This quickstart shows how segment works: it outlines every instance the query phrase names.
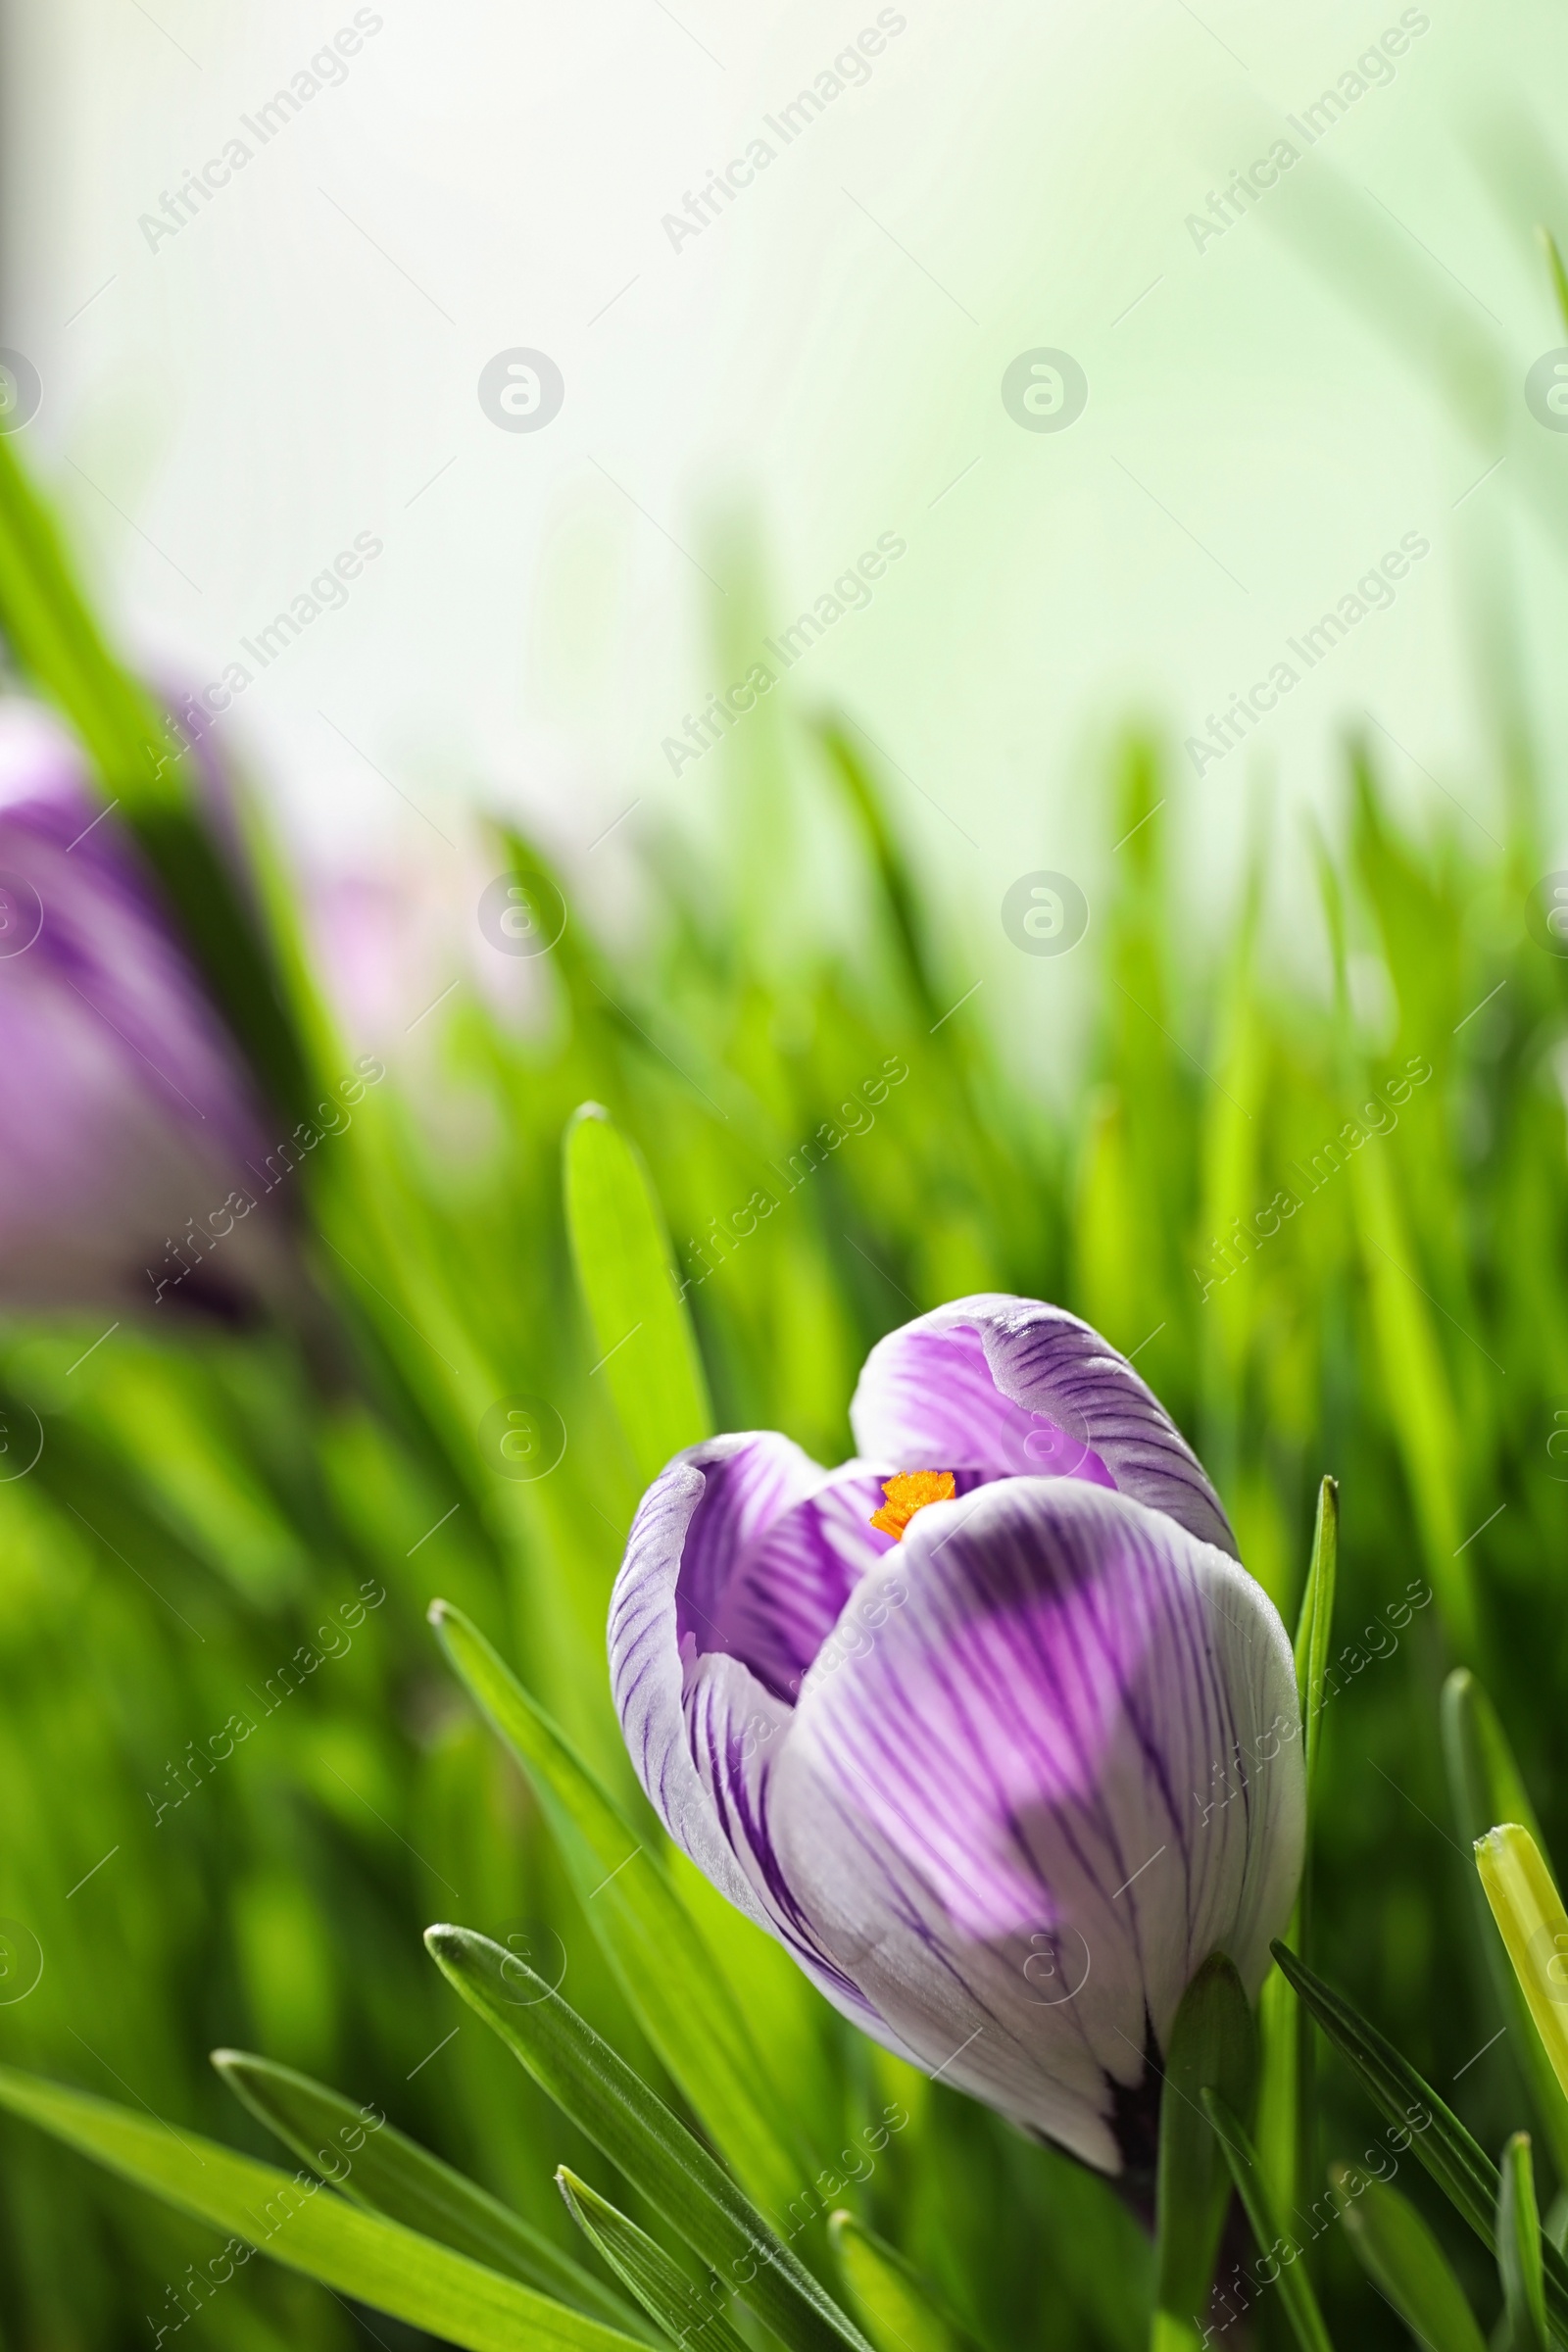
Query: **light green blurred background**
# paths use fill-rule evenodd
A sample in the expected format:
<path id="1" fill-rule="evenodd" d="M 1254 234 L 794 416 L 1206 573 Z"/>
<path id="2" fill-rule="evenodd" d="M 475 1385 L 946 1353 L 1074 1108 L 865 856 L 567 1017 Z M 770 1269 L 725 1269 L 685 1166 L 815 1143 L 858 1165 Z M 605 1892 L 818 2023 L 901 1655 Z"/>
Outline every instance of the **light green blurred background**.
<path id="1" fill-rule="evenodd" d="M 1346 723 L 1378 724 L 1396 801 L 1453 794 L 1494 834 L 1499 664 L 1473 613 L 1506 569 L 1489 630 L 1547 691 L 1563 608 L 1549 518 L 1568 449 L 1525 411 L 1524 370 L 1561 338 L 1529 230 L 1555 203 L 1544 122 L 1568 37 L 1548 7 L 1406 10 L 1428 26 L 1253 212 L 1199 250 L 1187 218 L 1331 85 L 1402 16 L 1397 6 L 936 7 L 912 0 L 879 57 L 716 220 L 674 250 L 661 221 L 877 17 L 877 9 L 622 0 L 599 12 L 382 5 L 358 56 L 195 219 L 152 248 L 139 220 L 349 22 L 349 6 L 214 12 L 188 0 L 73 0 L 10 20 L 6 336 L 39 367 L 45 399 L 28 436 L 135 642 L 203 681 L 362 530 L 381 536 L 385 555 L 239 701 L 222 724 L 265 759 L 294 821 L 329 859 L 416 861 L 430 889 L 449 856 L 430 826 L 480 776 L 564 853 L 589 903 L 619 908 L 636 833 L 669 806 L 705 856 L 726 795 L 722 754 L 673 776 L 660 743 L 731 670 L 713 649 L 714 612 L 737 649 L 787 622 L 884 531 L 909 552 L 794 671 L 793 695 L 842 703 L 888 754 L 904 820 L 972 935 L 992 1016 L 1053 1021 L 1067 998 L 1007 949 L 995 912 L 1008 881 L 1041 862 L 1073 872 L 1096 903 L 1111 852 L 1101 751 L 1134 706 L 1184 739 L 1410 531 L 1431 555 L 1259 728 L 1254 746 L 1181 777 L 1183 898 L 1200 939 L 1239 871 L 1250 770 L 1278 774 L 1277 942 L 1319 935 L 1302 903 L 1297 803 L 1331 805 Z M 542 433 L 498 432 L 475 397 L 484 362 L 512 345 L 543 348 L 564 372 L 565 406 Z M 1020 431 L 999 397 L 1008 361 L 1037 345 L 1069 350 L 1089 376 L 1088 411 L 1063 433 Z M 1491 355 L 1495 386 L 1460 414 L 1444 382 Z M 735 514 L 765 551 L 754 604 Z M 818 897 L 832 897 L 833 841 L 823 836 Z M 1551 751 L 1560 712 L 1532 712 Z"/>

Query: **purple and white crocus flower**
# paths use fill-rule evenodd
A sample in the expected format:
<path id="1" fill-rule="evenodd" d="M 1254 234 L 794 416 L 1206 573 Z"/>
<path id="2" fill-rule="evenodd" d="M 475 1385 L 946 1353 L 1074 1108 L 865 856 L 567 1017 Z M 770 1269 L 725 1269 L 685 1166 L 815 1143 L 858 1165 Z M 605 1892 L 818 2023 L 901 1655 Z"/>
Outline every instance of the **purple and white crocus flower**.
<path id="1" fill-rule="evenodd" d="M 1305 1824 L 1299 1716 L 1291 1647 L 1275 1607 L 1243 1566 L 1217 1493 L 1168 1415 L 1128 1361 L 1059 1307 L 986 1294 L 924 1314 L 872 1348 L 850 1410 L 858 1457 L 827 1471 L 777 1433 L 718 1436 L 676 1456 L 642 1500 L 611 1605 L 612 1690 L 635 1770 L 671 1836 L 727 1898 L 784 1944 L 832 2004 L 878 2040 L 1108 2174 L 1145 2179 L 1152 2158 L 1162 2053 L 1186 1985 L 1210 1952 L 1225 1950 L 1254 1997 L 1298 1890 Z"/>
<path id="2" fill-rule="evenodd" d="M 263 1163 L 268 1143 L 236 1047 L 205 994 L 126 833 L 91 790 L 79 750 L 56 720 L 20 698 L 0 705 L 0 1307 L 31 1309 L 143 1307 L 200 1297 L 207 1305 L 225 1305 L 287 1281 L 292 1260 L 274 1217 L 229 1214 L 222 1244 L 214 1245 L 214 1217 Z"/>

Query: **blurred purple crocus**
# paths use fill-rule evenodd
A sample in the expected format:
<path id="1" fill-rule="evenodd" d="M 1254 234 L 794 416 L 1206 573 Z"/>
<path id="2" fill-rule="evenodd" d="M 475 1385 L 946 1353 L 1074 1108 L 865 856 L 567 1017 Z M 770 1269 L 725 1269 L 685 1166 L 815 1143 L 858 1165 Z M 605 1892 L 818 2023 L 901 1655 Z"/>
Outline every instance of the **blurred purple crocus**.
<path id="1" fill-rule="evenodd" d="M 276 1223 L 261 1204 L 267 1145 L 248 1079 L 228 1033 L 205 995 L 125 833 L 91 790 L 74 743 L 41 709 L 13 699 L 0 705 L 0 1307 L 30 1309 L 167 1305 L 177 1299 L 226 1306 L 282 1278 L 289 1259 Z"/>
<path id="2" fill-rule="evenodd" d="M 1152 2161 L 1162 2053 L 1185 1987 L 1207 1955 L 1224 1949 L 1254 1997 L 1298 1890 L 1305 1812 L 1292 1647 L 1273 1604 L 1243 1566 L 1215 1489 L 1167 1414 L 1128 1361 L 1063 1309 L 1006 1295 L 958 1299 L 893 1332 L 868 1356 L 850 1412 L 858 1457 L 826 1471 L 776 1433 L 719 1436 L 676 1456 L 642 1500 L 611 1605 L 612 1690 L 635 1770 L 672 1837 L 731 1902 L 782 1941 L 831 2002 L 878 2040 L 1107 2173 L 1144 2179 Z"/>

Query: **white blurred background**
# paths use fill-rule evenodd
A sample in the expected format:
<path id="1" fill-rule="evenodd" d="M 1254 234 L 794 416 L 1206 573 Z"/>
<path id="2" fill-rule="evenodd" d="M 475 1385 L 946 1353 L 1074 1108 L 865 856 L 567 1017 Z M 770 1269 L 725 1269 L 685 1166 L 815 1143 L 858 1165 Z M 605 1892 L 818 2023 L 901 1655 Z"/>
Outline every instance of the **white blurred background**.
<path id="1" fill-rule="evenodd" d="M 995 910 L 1016 874 L 1046 864 L 1094 882 L 1115 853 L 1105 754 L 1130 712 L 1165 729 L 1197 933 L 1234 880 L 1259 777 L 1272 776 L 1284 910 L 1305 858 L 1298 804 L 1334 808 L 1345 727 L 1368 724 L 1401 795 L 1498 833 L 1497 699 L 1518 666 L 1549 779 L 1563 739 L 1554 649 L 1566 617 L 1551 520 L 1568 446 L 1526 409 L 1525 370 L 1565 340 L 1530 229 L 1556 202 L 1546 130 L 1568 59 L 1561 10 L 1367 0 L 1283 11 L 1249 0 L 1119 0 L 1110 5 L 620 0 L 586 8 L 317 0 L 220 11 L 195 0 L 57 0 L 8 16 L 4 332 L 38 369 L 42 405 L 23 435 L 133 648 L 197 684 L 251 671 L 221 721 L 318 859 L 443 867 L 475 791 L 516 810 L 611 902 L 639 836 L 671 810 L 702 856 L 735 768 L 722 752 L 673 767 L 663 741 L 885 533 L 907 550 L 801 660 L 766 710 L 839 705 L 881 750 L 901 818 L 987 958 L 1007 955 Z M 1196 762 L 1180 749 L 1409 533 L 1431 551 L 1226 757 Z M 1064 431 L 1023 430 L 1002 403 L 1007 364 L 1040 346 L 1068 351 L 1088 377 L 1088 407 Z M 564 380 L 562 411 L 539 431 L 501 430 L 479 403 L 480 370 L 514 347 L 547 353 Z M 243 648 L 360 537 L 381 550 L 265 669 Z M 1195 232 L 1189 218 L 1282 136 L 1301 159 L 1223 234 Z M 760 137 L 776 154 L 702 230 L 673 242 L 665 217 Z M 788 143 L 777 120 L 881 16 L 881 47 Z M 252 153 L 182 223 L 176 191 L 239 138 Z M 1306 153 L 1301 111 L 1337 87 L 1345 111 Z"/>

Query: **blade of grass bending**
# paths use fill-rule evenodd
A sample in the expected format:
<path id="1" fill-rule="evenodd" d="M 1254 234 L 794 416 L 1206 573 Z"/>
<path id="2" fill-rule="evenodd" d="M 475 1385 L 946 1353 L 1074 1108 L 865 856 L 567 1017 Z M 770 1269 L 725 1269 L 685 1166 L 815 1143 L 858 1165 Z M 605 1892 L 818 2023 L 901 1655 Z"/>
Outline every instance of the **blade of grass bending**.
<path id="1" fill-rule="evenodd" d="M 1290 2261 L 1282 2261 L 1278 2249 L 1289 2241 L 1250 2138 L 1235 2111 L 1211 2086 L 1201 2090 L 1201 2102 L 1218 2140 L 1261 2255 L 1277 2262 L 1277 2291 L 1302 2352 L 1334 2352 L 1316 2298 L 1297 2248 Z"/>
<path id="2" fill-rule="evenodd" d="M 616 2293 L 496 2199 L 384 2121 L 367 2131 L 365 2111 L 340 2094 L 289 2069 L 249 2053 L 221 2048 L 210 2054 L 213 2065 L 236 2098 L 306 2164 L 350 2199 L 606 2324 L 633 2333 L 642 2331 L 642 2318 Z M 347 2173 L 334 2176 L 347 2154 Z"/>
<path id="3" fill-rule="evenodd" d="M 745 2302 L 796 2352 L 869 2352 L 859 2331 L 775 2232 L 742 2190 L 655 2093 L 566 2003 L 519 1960 L 471 1931 L 444 1924 L 426 1931 L 426 1944 L 445 1975 L 561 2108 L 667 2220 L 697 2255 L 736 2284 Z"/>
<path id="4" fill-rule="evenodd" d="M 1218 2085 L 1228 2104 L 1250 2118 L 1255 2093 L 1257 2063 L 1256 2035 L 1250 2009 L 1235 1967 L 1223 1953 L 1214 1953 L 1193 1979 L 1180 2004 L 1169 2040 L 1160 2109 L 1156 2185 L 1157 2311 L 1176 2326 L 1196 2322 L 1207 2302 L 1231 2189 L 1231 2175 L 1199 2100 L 1204 2086 Z"/>
<path id="5" fill-rule="evenodd" d="M 703 2352 L 748 2352 L 743 2340 L 724 2315 L 719 2300 L 711 2294 L 711 2284 L 718 2284 L 720 2298 L 728 2291 L 712 2274 L 708 2298 L 654 2239 L 564 2166 L 555 2175 L 569 2212 L 590 2243 L 655 2322 L 661 2333 L 678 2345 L 702 2343 Z"/>
<path id="6" fill-rule="evenodd" d="M 598 1353 L 595 1371 L 604 1371 L 639 1478 L 649 1484 L 675 1453 L 712 1432 L 712 1421 L 706 1381 L 691 1323 L 676 1286 L 663 1221 L 647 1171 L 634 1148 L 602 1107 L 588 1102 L 575 1111 L 564 1139 L 565 1206 L 575 1265 Z"/>
<path id="7" fill-rule="evenodd" d="M 829 2218 L 829 2235 L 856 2307 L 879 2352 L 981 2352 L 976 2340 L 944 2303 L 929 2281 L 896 2251 L 848 2211 L 840 2209 Z"/>
<path id="8" fill-rule="evenodd" d="M 1420 2161 L 1490 2251 L 1495 2252 L 1495 2212 L 1500 2183 L 1498 2170 L 1469 2132 L 1407 2060 L 1336 1990 L 1314 1975 L 1288 1947 L 1277 1941 L 1271 1946 L 1276 1960 L 1396 2132 L 1405 2132 Z M 1568 2327 L 1568 2262 L 1548 2242 L 1544 2248 L 1548 2310 L 1556 2327 Z"/>
<path id="9" fill-rule="evenodd" d="M 293 2176 L 98 2098 L 9 2069 L 0 2069 L 0 2105 L 198 2220 L 229 2234 L 225 2282 L 237 2266 L 230 2249 L 238 2242 L 339 2292 L 469 2352 L 514 2352 L 523 2342 L 534 2352 L 643 2352 L 640 2344 L 432 2240 L 347 2202 L 303 2172 Z"/>
<path id="10" fill-rule="evenodd" d="M 1340 2208 L 1349 2242 L 1368 2277 L 1418 2339 L 1434 2352 L 1488 2352 L 1487 2340 L 1435 2235 L 1410 2202 L 1389 2184 L 1365 2177 L 1358 2192 L 1349 2188 L 1353 2167 L 1331 2167 L 1331 2180 L 1342 2200 Z"/>
<path id="11" fill-rule="evenodd" d="M 1314 2041 L 1310 2017 L 1281 1976 L 1266 1981 L 1259 2003 L 1262 2074 L 1258 2105 L 1258 2138 L 1270 2174 L 1288 2206 L 1298 2205 L 1318 2174 Z M 1294 1653 L 1302 1726 L 1306 1806 L 1306 1839 L 1301 1878 L 1291 1933 L 1294 1947 L 1304 1952 L 1310 1946 L 1312 1800 L 1321 1740 L 1321 1725 L 1337 1587 L 1339 1499 L 1338 1482 L 1326 1475 L 1320 1482 L 1309 1563 L 1298 1615 Z"/>
<path id="12" fill-rule="evenodd" d="M 727 2161 L 763 2207 L 780 2214 L 810 2171 L 759 2093 L 767 2079 L 742 2013 L 699 1930 L 657 1856 L 643 1848 L 617 1806 L 481 1634 L 463 1613 L 438 1600 L 428 1612 L 446 1656 L 481 1711 L 516 1758 L 538 1795 L 588 1919 L 633 2009 L 662 2062 Z"/>
<path id="13" fill-rule="evenodd" d="M 1447 1676 L 1441 1702 L 1442 1737 L 1448 1787 L 1458 1837 L 1471 1848 L 1496 1823 L 1517 1822 L 1541 1844 L 1540 1832 L 1507 1740 L 1487 1693 L 1469 1670 L 1460 1667 Z M 1494 1926 L 1482 1878 L 1478 1873 L 1470 1889 L 1483 1950 L 1501 2012 L 1510 2029 L 1506 2042 L 1507 2061 L 1521 2076 L 1560 2179 L 1568 2179 L 1568 2095 L 1532 2022 L 1522 1984 Z"/>
<path id="14" fill-rule="evenodd" d="M 1497 2261 L 1512 2336 L 1512 2352 L 1550 2352 L 1544 2295 L 1544 2253 L 1529 2136 L 1521 2132 L 1511 2137 L 1504 2148 L 1496 2216 Z"/>

